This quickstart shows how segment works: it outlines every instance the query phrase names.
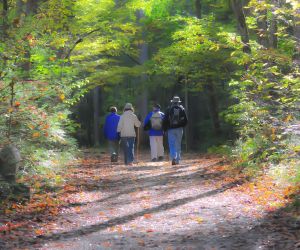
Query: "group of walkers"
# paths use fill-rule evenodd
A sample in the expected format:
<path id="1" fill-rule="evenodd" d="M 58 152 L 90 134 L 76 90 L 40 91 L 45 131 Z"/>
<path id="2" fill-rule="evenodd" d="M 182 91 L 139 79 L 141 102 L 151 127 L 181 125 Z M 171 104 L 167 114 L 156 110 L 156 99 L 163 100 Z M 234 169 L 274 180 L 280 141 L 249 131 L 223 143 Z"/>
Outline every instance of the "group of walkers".
<path id="1" fill-rule="evenodd" d="M 161 106 L 158 104 L 154 104 L 151 112 L 149 112 L 144 121 L 143 126 L 144 130 L 148 131 L 151 151 L 151 162 L 160 161 L 164 160 L 164 154 L 163 137 L 165 133 L 167 134 L 171 161 L 173 165 L 179 164 L 181 157 L 181 144 L 183 133 L 183 128 L 187 125 L 188 119 L 184 108 L 181 104 L 181 100 L 178 96 L 174 96 L 170 105 L 164 113 L 161 110 Z M 117 114 L 117 107 L 110 107 L 110 114 L 106 116 L 104 127 L 104 134 L 108 142 L 111 159 L 112 162 L 117 162 L 119 153 L 119 144 L 121 141 L 121 146 L 124 153 L 124 161 L 126 165 L 132 165 L 134 161 L 134 147 L 138 129 L 142 124 L 134 113 L 134 109 L 131 103 L 127 103 L 125 104 L 122 116 Z"/>

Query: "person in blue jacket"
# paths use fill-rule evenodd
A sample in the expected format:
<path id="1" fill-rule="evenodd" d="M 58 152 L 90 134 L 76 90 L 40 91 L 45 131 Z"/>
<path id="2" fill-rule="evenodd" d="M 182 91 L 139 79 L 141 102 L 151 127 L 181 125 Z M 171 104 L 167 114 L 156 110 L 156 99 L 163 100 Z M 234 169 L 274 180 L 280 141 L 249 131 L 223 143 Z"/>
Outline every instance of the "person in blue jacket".
<path id="1" fill-rule="evenodd" d="M 120 119 L 120 115 L 117 114 L 117 108 L 115 107 L 111 107 L 110 110 L 111 113 L 106 116 L 104 127 L 104 135 L 107 140 L 108 140 L 109 150 L 111 157 L 111 162 L 116 162 L 118 161 L 119 149 L 119 143 L 120 137 L 118 133 L 117 132 L 117 127 Z"/>
<path id="2" fill-rule="evenodd" d="M 163 131 L 163 125 L 164 113 L 160 111 L 160 107 L 161 108 L 159 104 L 154 104 L 152 110 L 146 117 L 144 121 L 144 128 L 145 130 L 149 130 L 148 132 L 149 136 L 151 153 L 151 161 L 159 161 L 163 160 L 164 156 L 163 137 L 164 132 Z"/>

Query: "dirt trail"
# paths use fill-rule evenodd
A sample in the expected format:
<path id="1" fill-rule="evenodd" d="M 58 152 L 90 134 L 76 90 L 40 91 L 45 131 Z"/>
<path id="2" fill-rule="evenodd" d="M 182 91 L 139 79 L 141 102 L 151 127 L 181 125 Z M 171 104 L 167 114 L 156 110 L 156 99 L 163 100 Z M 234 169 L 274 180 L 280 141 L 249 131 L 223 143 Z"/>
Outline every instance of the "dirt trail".
<path id="1" fill-rule="evenodd" d="M 75 249 L 79 250 L 106 249 L 203 249 L 207 250 L 218 249 L 281 249 L 296 249 L 296 243 L 299 238 L 299 230 L 287 230 L 282 227 L 276 227 L 276 215 L 269 217 L 260 205 L 254 203 L 248 194 L 237 190 L 244 180 L 230 177 L 221 159 L 214 157 L 202 157 L 195 155 L 187 155 L 180 165 L 171 166 L 170 162 L 147 162 L 145 157 L 137 164 L 133 166 L 126 166 L 120 163 L 111 165 L 107 156 L 87 155 L 85 160 L 78 166 L 70 170 L 69 178 L 66 188 L 70 190 L 64 195 L 65 205 L 60 211 L 55 220 L 45 224 L 45 233 L 33 240 L 20 242 L 20 249 Z"/>

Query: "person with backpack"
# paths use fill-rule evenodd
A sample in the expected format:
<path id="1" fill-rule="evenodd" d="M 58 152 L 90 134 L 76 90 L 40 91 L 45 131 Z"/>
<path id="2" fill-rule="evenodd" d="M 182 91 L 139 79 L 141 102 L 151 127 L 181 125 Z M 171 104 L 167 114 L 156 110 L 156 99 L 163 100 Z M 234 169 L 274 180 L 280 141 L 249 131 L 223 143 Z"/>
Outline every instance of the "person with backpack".
<path id="1" fill-rule="evenodd" d="M 159 104 L 154 104 L 152 110 L 146 117 L 144 121 L 144 130 L 149 130 L 148 134 L 149 134 L 150 147 L 151 153 L 151 161 L 155 162 L 156 161 L 162 161 L 164 157 L 163 136 L 164 132 L 163 131 L 163 123 L 164 113 L 160 111 L 160 107 L 161 108 Z"/>
<path id="2" fill-rule="evenodd" d="M 119 139 L 120 141 L 119 135 L 117 132 L 117 127 L 120 119 L 120 115 L 117 114 L 117 108 L 115 107 L 110 107 L 110 114 L 106 115 L 105 122 L 103 130 L 104 130 L 104 135 L 105 137 L 108 141 L 109 150 L 111 157 L 111 162 L 116 162 L 118 161 L 119 147 Z"/>
<path id="3" fill-rule="evenodd" d="M 136 115 L 134 114 L 134 110 L 132 104 L 130 103 L 126 103 L 124 109 L 124 111 L 120 118 L 118 125 L 117 130 L 120 134 L 121 140 L 121 144 L 124 154 L 124 159 L 125 165 L 132 165 L 134 160 L 134 145 L 136 136 L 135 128 L 136 128 L 140 127 L 141 123 L 138 119 Z"/>
<path id="4" fill-rule="evenodd" d="M 165 115 L 163 120 L 163 124 L 164 130 L 167 130 L 168 140 L 170 155 L 171 160 L 173 165 L 179 164 L 181 157 L 181 145 L 183 133 L 183 129 L 187 124 L 188 121 L 186 113 L 184 107 L 180 104 L 181 102 L 180 98 L 178 96 L 174 96 L 172 100 L 171 99 L 171 104 L 169 108 L 166 110 Z"/>

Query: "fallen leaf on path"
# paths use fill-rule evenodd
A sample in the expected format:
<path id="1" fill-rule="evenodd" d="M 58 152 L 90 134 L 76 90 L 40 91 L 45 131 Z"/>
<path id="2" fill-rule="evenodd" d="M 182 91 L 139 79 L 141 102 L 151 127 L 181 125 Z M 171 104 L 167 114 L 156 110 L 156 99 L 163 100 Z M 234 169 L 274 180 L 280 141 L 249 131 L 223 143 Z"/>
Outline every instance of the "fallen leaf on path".
<path id="1" fill-rule="evenodd" d="M 112 246 L 113 245 L 109 242 L 107 241 L 100 244 L 104 247 L 107 247 L 108 248 Z"/>
<path id="2" fill-rule="evenodd" d="M 203 223 L 204 219 L 200 217 L 198 217 L 193 220 L 197 221 L 199 224 Z"/>
<path id="3" fill-rule="evenodd" d="M 145 246 L 145 242 L 143 240 L 139 240 L 138 243 L 139 246 Z"/>
<path id="4" fill-rule="evenodd" d="M 152 218 L 152 215 L 150 214 L 144 214 L 144 218 L 148 219 Z"/>
<path id="5" fill-rule="evenodd" d="M 36 235 L 41 235 L 45 232 L 44 231 L 40 229 L 36 229 L 35 232 Z"/>

